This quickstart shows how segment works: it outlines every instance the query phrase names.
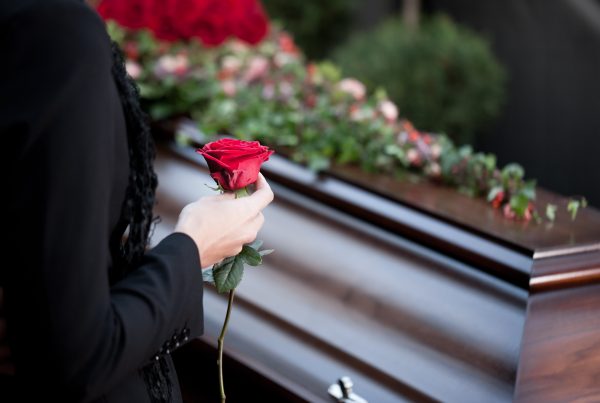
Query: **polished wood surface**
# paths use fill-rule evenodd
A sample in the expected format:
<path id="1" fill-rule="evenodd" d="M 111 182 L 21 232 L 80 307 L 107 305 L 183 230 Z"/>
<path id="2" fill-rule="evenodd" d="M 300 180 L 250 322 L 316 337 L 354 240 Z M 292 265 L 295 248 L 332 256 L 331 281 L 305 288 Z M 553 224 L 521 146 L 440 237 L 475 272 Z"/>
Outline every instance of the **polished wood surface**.
<path id="1" fill-rule="evenodd" d="M 347 181 L 372 190 L 391 199 L 411 206 L 504 243 L 526 250 L 529 254 L 554 255 L 570 253 L 584 248 L 588 250 L 600 250 L 600 211 L 592 207 L 580 209 L 576 219 L 572 220 L 566 208 L 569 199 L 543 189 L 538 189 L 536 204 L 543 215 L 547 203 L 558 205 L 556 221 L 538 224 L 534 222 L 523 222 L 508 220 L 502 216 L 501 211 L 491 208 L 485 200 L 472 198 L 462 194 L 451 188 L 413 177 L 409 179 L 401 180 L 365 173 L 354 167 L 333 167 L 330 173 Z"/>
<path id="2" fill-rule="evenodd" d="M 578 287 L 573 287 L 534 294 L 530 300 L 528 308 L 528 319 L 525 326 L 518 380 L 514 402 L 600 402 L 600 304 L 600 284 L 596 283 Z"/>

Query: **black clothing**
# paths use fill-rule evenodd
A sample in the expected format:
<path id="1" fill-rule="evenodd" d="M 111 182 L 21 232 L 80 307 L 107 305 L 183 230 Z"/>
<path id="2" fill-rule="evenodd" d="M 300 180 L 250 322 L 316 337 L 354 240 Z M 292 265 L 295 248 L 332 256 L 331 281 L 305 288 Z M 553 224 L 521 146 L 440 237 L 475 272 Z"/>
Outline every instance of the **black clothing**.
<path id="1" fill-rule="evenodd" d="M 191 238 L 183 234 L 172 234 L 146 255 L 140 267 L 112 285 L 109 281 L 111 263 L 109 240 L 122 230 L 121 213 L 129 172 L 126 132 L 122 106 L 111 73 L 111 48 L 103 21 L 87 5 L 75 0 L 3 0 L 0 4 L 0 137 L 2 141 L 2 228 L 9 241 L 2 244 L 2 253 L 15 263 L 0 266 L 0 284 L 5 290 L 5 310 L 9 340 L 17 370 L 16 377 L 3 377 L 0 402 L 10 401 L 1 394 L 13 389 L 21 401 L 96 402 L 151 402 L 143 367 L 149 365 L 161 366 L 173 393 L 173 401 L 181 401 L 176 375 L 169 352 L 203 332 L 202 281 L 198 250 Z"/>

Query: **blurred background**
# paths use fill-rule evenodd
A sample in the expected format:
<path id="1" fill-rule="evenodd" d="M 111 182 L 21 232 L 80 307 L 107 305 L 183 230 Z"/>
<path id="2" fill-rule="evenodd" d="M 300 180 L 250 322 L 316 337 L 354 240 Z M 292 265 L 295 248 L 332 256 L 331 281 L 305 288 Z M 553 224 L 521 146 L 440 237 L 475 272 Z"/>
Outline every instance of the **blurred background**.
<path id="1" fill-rule="evenodd" d="M 476 149 L 497 154 L 500 166 L 514 160 L 523 165 L 528 175 L 537 179 L 541 186 L 565 195 L 585 195 L 593 206 L 600 207 L 600 160 L 597 156 L 600 143 L 600 0 L 510 0 L 494 1 L 462 0 L 332 0 L 325 2 L 317 0 L 292 1 L 282 0 L 263 0 L 271 19 L 279 20 L 293 34 L 300 47 L 313 59 L 332 59 L 340 64 L 344 72 L 370 84 L 385 85 L 390 96 L 419 127 L 429 130 L 461 133 L 460 140 L 474 144 Z M 468 93 L 488 91 L 487 105 L 474 105 L 468 95 L 460 99 L 443 93 L 452 91 L 453 82 L 437 83 L 438 88 L 423 87 L 433 79 L 437 68 L 427 47 L 442 49 L 460 74 L 468 77 L 457 85 L 470 87 Z M 418 52 L 403 41 L 402 31 L 411 18 L 423 37 Z M 443 13 L 460 26 L 445 26 L 446 22 L 431 17 Z M 489 44 L 490 55 L 478 47 L 480 39 Z M 409 72 L 400 66 L 409 58 Z M 431 92 L 442 102 L 431 103 Z M 455 116 L 446 116 L 451 107 Z M 404 18 L 399 17 L 406 6 Z"/>

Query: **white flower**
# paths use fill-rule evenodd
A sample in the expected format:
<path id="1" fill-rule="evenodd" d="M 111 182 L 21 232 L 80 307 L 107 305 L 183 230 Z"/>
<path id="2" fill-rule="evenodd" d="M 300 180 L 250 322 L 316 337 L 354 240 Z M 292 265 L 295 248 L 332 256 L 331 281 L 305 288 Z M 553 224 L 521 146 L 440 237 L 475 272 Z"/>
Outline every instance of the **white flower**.
<path id="1" fill-rule="evenodd" d="M 142 72 L 142 69 L 139 63 L 136 62 L 131 60 L 127 60 L 125 66 L 127 72 L 134 80 L 139 78 Z"/>
<path id="2" fill-rule="evenodd" d="M 355 79 L 351 78 L 347 78 L 340 81 L 338 85 L 340 90 L 349 94 L 353 96 L 355 100 L 363 100 L 366 94 L 366 89 L 364 85 L 359 81 Z"/>
<path id="3" fill-rule="evenodd" d="M 276 53 L 273 59 L 276 66 L 280 68 L 296 60 L 298 58 L 293 54 L 281 52 L 277 52 L 279 53 Z"/>
<path id="4" fill-rule="evenodd" d="M 239 58 L 232 55 L 227 55 L 222 59 L 221 66 L 223 69 L 229 73 L 234 74 L 238 72 L 242 64 Z"/>
<path id="5" fill-rule="evenodd" d="M 439 144 L 435 143 L 433 144 L 432 144 L 430 148 L 432 157 L 435 159 L 439 158 L 441 154 L 442 150 L 442 148 Z"/>
<path id="6" fill-rule="evenodd" d="M 357 105 L 353 105 L 350 109 L 350 120 L 359 122 L 368 120 L 374 118 L 374 110 L 369 107 L 361 107 Z"/>
<path id="7" fill-rule="evenodd" d="M 397 106 L 393 102 L 388 100 L 383 100 L 385 101 L 380 102 L 378 106 L 379 111 L 388 122 L 393 122 L 397 120 L 399 113 Z"/>

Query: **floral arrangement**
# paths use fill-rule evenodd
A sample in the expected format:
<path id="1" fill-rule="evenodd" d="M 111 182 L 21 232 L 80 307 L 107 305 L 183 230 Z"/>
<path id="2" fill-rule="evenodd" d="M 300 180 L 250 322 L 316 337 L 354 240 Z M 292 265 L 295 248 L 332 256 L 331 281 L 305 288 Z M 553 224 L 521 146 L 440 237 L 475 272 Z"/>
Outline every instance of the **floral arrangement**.
<path id="1" fill-rule="evenodd" d="M 557 207 L 549 204 L 541 214 L 535 205 L 535 180 L 525 180 L 524 169 L 516 163 L 498 167 L 495 155 L 476 152 L 469 146 L 456 146 L 446 135 L 431 133 L 415 128 L 381 88 L 370 91 L 360 82 L 352 78 L 343 78 L 338 68 L 329 62 L 307 63 L 290 35 L 283 30 L 272 26 L 262 42 L 253 41 L 259 36 L 236 35 L 232 30 L 219 47 L 206 47 L 216 42 L 184 30 L 179 40 L 157 33 L 162 31 L 148 24 L 149 29 L 126 29 L 109 21 L 109 33 L 124 49 L 127 59 L 127 70 L 138 82 L 144 103 L 152 118 L 157 120 L 188 116 L 194 119 L 205 134 L 225 133 L 244 140 L 256 140 L 315 170 L 325 170 L 332 164 L 354 164 L 369 172 L 399 176 L 411 171 L 438 183 L 452 186 L 471 197 L 484 197 L 508 219 L 541 221 L 544 214 L 548 220 L 554 220 Z M 568 209 L 574 219 L 579 207 L 585 207 L 586 201 L 582 198 L 569 201 Z"/>

